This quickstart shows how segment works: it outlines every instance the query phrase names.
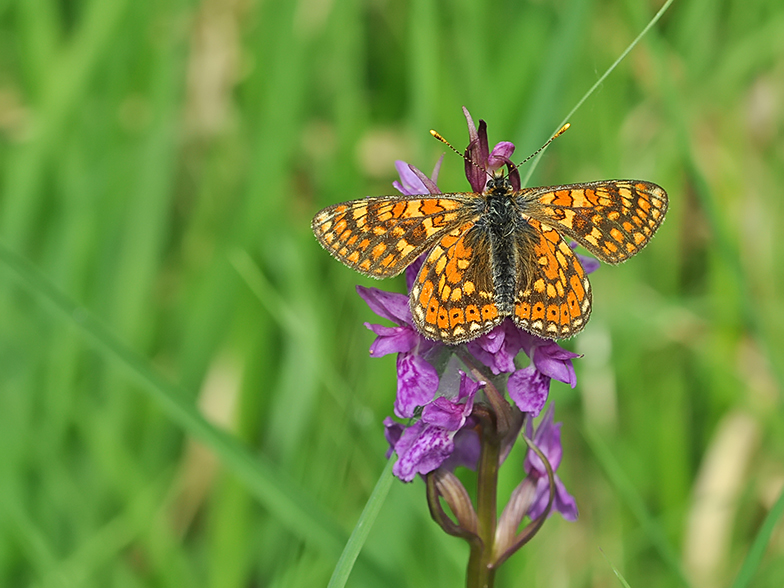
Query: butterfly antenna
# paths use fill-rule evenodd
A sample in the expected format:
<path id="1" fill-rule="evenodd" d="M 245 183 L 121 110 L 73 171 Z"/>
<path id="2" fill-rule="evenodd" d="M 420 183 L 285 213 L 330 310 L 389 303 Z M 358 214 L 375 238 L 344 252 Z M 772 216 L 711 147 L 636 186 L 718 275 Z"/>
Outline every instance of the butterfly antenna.
<path id="1" fill-rule="evenodd" d="M 463 153 L 462 153 L 454 147 L 439 133 L 431 128 L 430 133 L 432 136 L 446 145 L 453 151 L 461 157 L 466 161 L 489 176 L 491 175 L 483 168 L 477 164 Z"/>
<path id="2" fill-rule="evenodd" d="M 567 130 L 571 126 L 570 123 L 566 123 L 543 145 L 537 150 L 515 166 L 515 168 L 518 168 L 525 163 L 530 160 L 541 152 L 553 141 Z"/>

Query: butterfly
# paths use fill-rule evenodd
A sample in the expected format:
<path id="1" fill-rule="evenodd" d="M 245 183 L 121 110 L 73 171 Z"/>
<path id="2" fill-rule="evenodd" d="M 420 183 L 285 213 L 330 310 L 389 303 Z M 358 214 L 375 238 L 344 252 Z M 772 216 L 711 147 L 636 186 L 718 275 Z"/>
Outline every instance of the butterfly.
<path id="1" fill-rule="evenodd" d="M 410 307 L 414 324 L 425 337 L 452 345 L 474 340 L 510 317 L 519 328 L 545 339 L 571 338 L 585 327 L 592 310 L 591 286 L 584 269 L 566 239 L 573 239 L 604 263 L 617 264 L 636 254 L 647 244 L 664 219 L 669 201 L 664 189 L 653 183 L 635 180 L 613 180 L 514 190 L 508 178 L 500 171 L 492 175 L 482 192 L 378 196 L 332 205 L 315 214 L 311 229 L 323 247 L 345 265 L 375 279 L 398 275 L 423 253 L 427 254 L 410 292 Z"/>

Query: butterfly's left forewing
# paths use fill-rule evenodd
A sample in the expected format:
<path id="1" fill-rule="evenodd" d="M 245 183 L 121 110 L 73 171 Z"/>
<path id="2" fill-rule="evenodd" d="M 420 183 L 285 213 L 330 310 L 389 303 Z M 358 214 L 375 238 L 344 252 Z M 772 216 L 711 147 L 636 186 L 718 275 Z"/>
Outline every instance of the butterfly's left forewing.
<path id="1" fill-rule="evenodd" d="M 377 278 L 391 277 L 400 273 L 424 251 L 446 233 L 463 223 L 468 216 L 472 194 L 466 193 L 454 193 L 447 195 L 394 195 L 368 198 L 334 205 L 321 210 L 312 221 L 313 232 L 323 247 L 344 264 L 366 275 Z"/>

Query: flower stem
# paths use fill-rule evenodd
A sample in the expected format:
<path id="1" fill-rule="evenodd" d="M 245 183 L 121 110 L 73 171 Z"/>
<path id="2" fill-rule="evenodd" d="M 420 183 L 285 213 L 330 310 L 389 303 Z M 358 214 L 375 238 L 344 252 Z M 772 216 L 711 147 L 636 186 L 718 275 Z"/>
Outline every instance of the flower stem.
<path id="1" fill-rule="evenodd" d="M 497 521 L 497 486 L 501 440 L 497 433 L 494 415 L 487 414 L 481 420 L 481 449 L 478 467 L 477 508 L 479 541 L 472 543 L 467 572 L 466 588 L 491 588 L 494 584 L 495 568 L 492 564 Z"/>

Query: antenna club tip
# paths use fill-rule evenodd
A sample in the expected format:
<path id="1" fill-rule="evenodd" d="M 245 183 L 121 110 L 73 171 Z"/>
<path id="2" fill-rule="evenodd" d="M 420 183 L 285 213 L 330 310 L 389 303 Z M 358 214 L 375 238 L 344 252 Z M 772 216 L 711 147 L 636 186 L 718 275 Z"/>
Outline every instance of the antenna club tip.
<path id="1" fill-rule="evenodd" d="M 569 129 L 571 125 L 570 123 L 567 123 L 562 126 L 554 136 L 554 138 L 559 136 Z"/>

